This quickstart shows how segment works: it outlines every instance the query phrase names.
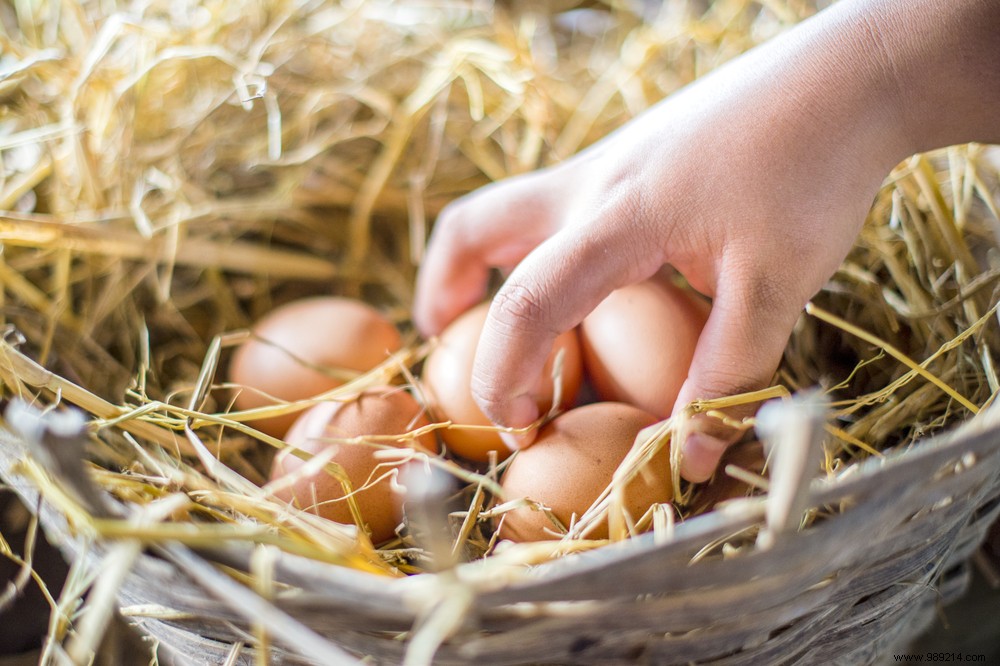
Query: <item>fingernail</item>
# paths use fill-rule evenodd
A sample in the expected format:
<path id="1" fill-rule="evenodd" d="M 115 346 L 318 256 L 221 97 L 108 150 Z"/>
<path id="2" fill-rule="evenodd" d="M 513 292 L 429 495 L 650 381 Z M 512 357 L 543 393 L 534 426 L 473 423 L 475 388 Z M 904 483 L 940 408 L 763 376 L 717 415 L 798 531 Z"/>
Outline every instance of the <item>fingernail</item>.
<path id="1" fill-rule="evenodd" d="M 522 434 L 507 432 L 500 432 L 498 433 L 503 443 L 512 451 L 523 449 L 531 445 L 535 440 L 537 433 L 535 430 L 530 430 Z"/>
<path id="2" fill-rule="evenodd" d="M 516 451 L 522 448 L 517 435 L 503 431 L 497 433 L 504 445 L 511 451 Z"/>
<path id="3" fill-rule="evenodd" d="M 521 396 L 511 401 L 509 408 L 509 424 L 514 427 L 524 427 L 533 423 L 539 416 L 537 407 L 533 400 L 525 396 Z M 499 432 L 500 437 L 503 442 L 512 452 L 530 445 L 536 435 L 532 430 L 522 434 L 510 432 Z"/>
<path id="4" fill-rule="evenodd" d="M 512 426 L 517 427 L 523 427 L 532 424 L 539 416 L 539 411 L 534 399 L 526 395 L 518 397 L 511 401 L 509 415 L 509 421 Z"/>
<path id="5" fill-rule="evenodd" d="M 724 441 L 706 434 L 698 432 L 692 432 L 684 442 L 681 454 L 681 475 L 690 482 L 703 482 L 711 478 L 727 445 Z"/>

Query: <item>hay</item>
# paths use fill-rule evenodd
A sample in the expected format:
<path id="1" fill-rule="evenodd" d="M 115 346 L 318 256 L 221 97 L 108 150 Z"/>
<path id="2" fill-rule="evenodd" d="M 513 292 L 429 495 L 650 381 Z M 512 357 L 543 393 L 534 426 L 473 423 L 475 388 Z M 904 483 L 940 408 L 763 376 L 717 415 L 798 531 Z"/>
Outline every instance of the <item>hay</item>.
<path id="1" fill-rule="evenodd" d="M 377 304 L 407 331 L 412 282 L 432 219 L 446 202 L 485 183 L 558 161 L 606 134 L 657 100 L 813 11 L 806 2 L 620 3 L 364 2 L 216 1 L 189 7 L 155 0 L 113 12 L 109 3 L 16 3 L 0 6 L 0 242 L 0 316 L 7 327 L 0 343 L 0 389 L 43 406 L 76 405 L 91 415 L 90 476 L 114 497 L 156 518 L 139 521 L 95 515 L 30 460 L 20 468 L 80 533 L 123 545 L 117 556 L 127 563 L 138 544 L 263 544 L 316 561 L 390 577 L 419 573 L 441 560 L 408 532 L 378 550 L 359 531 L 331 524 L 276 502 L 263 482 L 271 454 L 285 445 L 244 424 L 256 416 L 305 409 L 312 401 L 235 413 L 219 370 L 252 321 L 275 305 L 309 293 L 357 295 Z M 1000 294 L 1000 152 L 972 144 L 913 157 L 888 176 L 853 252 L 797 324 L 769 397 L 821 386 L 832 410 L 819 473 L 838 478 L 868 457 L 905 449 L 968 418 L 995 400 L 1000 388 L 996 364 Z M 615 541 L 650 527 L 665 541 L 697 505 L 697 489 L 678 483 L 677 514 L 658 506 L 646 516 L 624 515 L 619 489 L 683 424 L 668 421 L 645 435 L 604 496 L 554 543 L 498 548 L 489 525 L 513 505 L 489 502 L 502 467 L 466 470 L 450 460 L 422 458 L 459 481 L 449 503 L 450 557 L 483 558 L 484 578 L 517 579 L 526 567 L 603 545 L 583 538 L 594 523 L 609 516 Z M 405 350 L 373 371 L 318 399 L 349 399 L 368 386 L 393 380 L 420 388 L 413 372 L 428 349 L 413 337 Z M 52 638 L 78 659 L 91 649 L 105 617 L 96 612 L 85 624 L 53 623 Z M 447 607 L 419 627 L 413 654 L 427 656 L 448 635 L 459 607 Z M 755 528 L 707 541 L 697 558 L 734 557 L 757 540 Z M 755 394 L 691 406 L 725 420 L 725 407 L 763 397 Z M 264 559 L 246 578 L 265 597 L 275 594 Z M 66 588 L 65 609 L 86 590 L 90 581 Z M 108 605 L 117 580 L 94 602 Z M 768 480 L 736 470 L 758 488 Z M 355 443 L 391 448 L 370 438 Z M 267 628 L 253 631 L 264 646 Z"/>

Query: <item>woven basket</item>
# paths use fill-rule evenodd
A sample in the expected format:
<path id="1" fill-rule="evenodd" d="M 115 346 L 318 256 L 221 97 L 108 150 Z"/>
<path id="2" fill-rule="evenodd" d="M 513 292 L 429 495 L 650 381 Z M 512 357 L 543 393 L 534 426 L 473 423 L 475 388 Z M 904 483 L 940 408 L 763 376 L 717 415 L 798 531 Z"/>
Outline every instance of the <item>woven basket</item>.
<path id="1" fill-rule="evenodd" d="M 367 655 L 378 663 L 402 663 L 409 646 L 406 633 L 416 625 L 458 617 L 459 626 L 432 657 L 438 664 L 583 664 L 640 663 L 783 664 L 788 663 L 871 664 L 903 646 L 932 621 L 935 607 L 961 595 L 968 582 L 967 562 L 1000 512 L 1000 407 L 994 406 L 953 432 L 864 463 L 837 481 L 816 480 L 807 487 L 803 506 L 843 509 L 803 530 L 780 534 L 771 547 L 724 558 L 695 558 L 706 543 L 765 523 L 766 500 L 750 499 L 677 525 L 674 539 L 658 544 L 651 535 L 539 566 L 526 577 L 509 580 L 478 576 L 475 562 L 437 574 L 393 581 L 276 552 L 269 555 L 275 581 L 291 586 L 270 604 L 217 571 L 217 563 L 250 572 L 252 550 L 238 547 L 196 552 L 178 545 L 160 545 L 138 558 L 126 575 L 117 600 L 124 615 L 181 663 L 261 663 L 247 645 L 263 625 L 276 643 L 268 648 L 273 663 L 355 663 L 350 654 Z M 71 531 L 64 517 L 38 497 L 32 485 L 17 475 L 16 461 L 29 453 L 24 439 L 6 434 L 0 442 L 0 475 L 16 489 L 29 506 L 39 506 L 42 525 L 68 556 L 99 572 L 114 542 L 87 543 Z M 73 449 L 51 435 L 33 443 L 53 451 Z M 64 483 L 80 485 L 80 474 Z"/>

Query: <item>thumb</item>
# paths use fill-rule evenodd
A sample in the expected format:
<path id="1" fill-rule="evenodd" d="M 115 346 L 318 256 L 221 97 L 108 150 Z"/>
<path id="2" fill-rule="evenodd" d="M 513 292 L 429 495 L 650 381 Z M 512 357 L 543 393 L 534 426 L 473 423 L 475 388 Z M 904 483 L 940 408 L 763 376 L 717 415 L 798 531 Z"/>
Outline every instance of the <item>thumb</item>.
<path id="1" fill-rule="evenodd" d="M 673 408 L 675 418 L 694 400 L 717 398 L 761 389 L 768 386 L 780 361 L 790 333 L 803 307 L 795 295 L 789 294 L 778 285 L 769 290 L 758 282 L 749 285 L 729 282 L 730 287 L 717 294 L 708 320 L 698 341 L 690 369 Z M 702 414 L 694 416 L 680 426 L 678 443 L 681 447 L 681 475 L 690 482 L 706 481 L 712 476 L 725 449 L 740 437 L 741 432 L 725 425 L 718 419 Z M 726 414 L 737 419 L 751 415 L 757 407 L 753 404 L 727 410 Z"/>

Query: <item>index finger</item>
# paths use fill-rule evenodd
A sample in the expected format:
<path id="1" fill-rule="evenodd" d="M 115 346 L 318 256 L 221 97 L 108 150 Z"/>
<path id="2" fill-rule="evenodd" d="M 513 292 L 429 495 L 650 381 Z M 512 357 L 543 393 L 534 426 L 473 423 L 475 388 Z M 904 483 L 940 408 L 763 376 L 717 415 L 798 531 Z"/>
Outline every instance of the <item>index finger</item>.
<path id="1" fill-rule="evenodd" d="M 483 299 L 491 267 L 507 268 L 515 265 L 554 231 L 556 222 L 552 207 L 552 188 L 544 187 L 541 174 L 532 173 L 491 184 L 454 202 L 443 210 L 436 223 L 426 253 L 418 274 L 413 311 L 414 324 L 425 337 L 436 334 L 460 314 Z"/>
<path id="2" fill-rule="evenodd" d="M 644 259 L 641 253 L 621 251 L 630 241 L 605 226 L 589 232 L 578 229 L 565 229 L 543 243 L 523 260 L 500 289 L 491 306 L 477 350 L 472 383 L 473 396 L 486 416 L 495 424 L 512 427 L 526 427 L 540 415 L 533 398 L 542 379 L 541 372 L 556 337 L 575 326 L 614 289 L 650 277 L 660 266 L 660 258 L 654 253 Z M 519 441 L 504 440 L 516 446 L 529 444 L 532 434 Z"/>

